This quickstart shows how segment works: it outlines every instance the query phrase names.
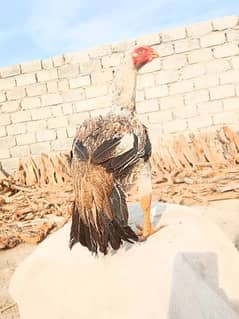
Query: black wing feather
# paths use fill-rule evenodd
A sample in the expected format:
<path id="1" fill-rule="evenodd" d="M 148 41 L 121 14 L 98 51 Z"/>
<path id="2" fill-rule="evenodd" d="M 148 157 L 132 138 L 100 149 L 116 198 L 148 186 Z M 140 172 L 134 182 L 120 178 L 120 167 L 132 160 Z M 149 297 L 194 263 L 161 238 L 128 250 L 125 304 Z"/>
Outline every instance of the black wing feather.
<path id="1" fill-rule="evenodd" d="M 76 139 L 73 142 L 73 157 L 77 157 L 75 158 L 79 159 L 83 161 L 87 161 L 89 159 L 89 155 L 87 149 L 80 140 Z"/>
<path id="2" fill-rule="evenodd" d="M 113 139 L 105 141 L 93 152 L 92 157 L 92 163 L 97 164 L 99 164 L 104 162 L 111 158 L 113 152 L 118 145 L 119 145 L 121 138 L 113 138 Z"/>

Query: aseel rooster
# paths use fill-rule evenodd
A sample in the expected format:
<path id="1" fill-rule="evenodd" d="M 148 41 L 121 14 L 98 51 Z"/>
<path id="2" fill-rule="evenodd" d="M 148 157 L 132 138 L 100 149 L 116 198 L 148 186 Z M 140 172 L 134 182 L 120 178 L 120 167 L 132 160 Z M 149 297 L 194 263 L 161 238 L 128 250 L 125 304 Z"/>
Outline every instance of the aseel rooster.
<path id="1" fill-rule="evenodd" d="M 139 69 L 159 55 L 151 47 L 143 46 L 135 49 L 126 58 L 112 85 L 112 91 L 113 101 L 112 105 L 113 111 L 105 116 L 83 121 L 73 142 L 71 164 L 75 195 L 75 200 L 73 204 L 71 233 L 70 238 L 70 247 L 79 242 L 93 253 L 101 252 L 106 255 L 110 246 L 116 251 L 124 241 L 132 243 L 140 239 L 144 239 L 153 233 L 150 217 L 151 195 L 152 191 L 151 182 L 151 172 L 149 160 L 151 153 L 151 146 L 146 127 L 137 119 L 135 108 L 136 76 Z M 144 216 L 144 222 L 139 238 L 128 224 L 128 212 L 125 191 L 133 185 L 137 185 L 140 196 L 140 201 Z"/>

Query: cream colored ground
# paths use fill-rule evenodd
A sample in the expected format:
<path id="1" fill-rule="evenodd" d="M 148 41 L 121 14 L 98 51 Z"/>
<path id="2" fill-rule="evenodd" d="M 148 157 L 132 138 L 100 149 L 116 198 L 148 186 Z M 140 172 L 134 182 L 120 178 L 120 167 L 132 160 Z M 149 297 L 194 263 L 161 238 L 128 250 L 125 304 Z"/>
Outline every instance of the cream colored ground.
<path id="1" fill-rule="evenodd" d="M 212 204 L 208 207 L 203 208 L 203 213 L 219 225 L 233 242 L 238 245 L 239 243 L 239 200 L 234 200 L 232 201 L 224 201 L 216 202 Z M 12 301 L 7 292 L 7 288 L 9 283 L 9 280 L 15 268 L 25 256 L 29 255 L 34 249 L 34 247 L 27 245 L 22 245 L 14 249 L 0 252 L 0 308 L 7 304 L 11 303 Z M 0 315 L 0 319 L 15 319 L 19 318 L 18 312 L 16 308 L 12 308 Z"/>

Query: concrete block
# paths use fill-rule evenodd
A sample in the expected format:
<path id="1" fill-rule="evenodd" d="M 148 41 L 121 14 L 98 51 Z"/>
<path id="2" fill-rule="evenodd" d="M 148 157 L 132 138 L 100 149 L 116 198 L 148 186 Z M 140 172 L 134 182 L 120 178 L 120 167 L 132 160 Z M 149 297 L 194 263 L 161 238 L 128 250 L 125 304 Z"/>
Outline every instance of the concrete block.
<path id="1" fill-rule="evenodd" d="M 23 75 L 19 75 L 15 77 L 17 85 L 18 86 L 25 86 L 36 83 L 36 78 L 35 74 L 21 74 Z"/>
<path id="2" fill-rule="evenodd" d="M 63 139 L 57 140 L 51 142 L 51 149 L 54 151 L 70 151 L 72 147 L 72 138 L 67 138 Z"/>
<path id="3" fill-rule="evenodd" d="M 137 113 L 142 114 L 140 113 L 145 113 L 154 112 L 159 110 L 159 105 L 157 100 L 155 99 L 151 99 L 153 100 L 146 100 L 138 103 L 137 106 Z"/>
<path id="4" fill-rule="evenodd" d="M 20 110 L 20 106 L 18 101 L 10 101 L 8 102 L 2 103 L 1 106 L 1 111 L 4 113 L 9 113 Z M 2 113 L 1 116 L 3 115 Z"/>
<path id="5" fill-rule="evenodd" d="M 222 84 L 237 83 L 239 80 L 239 70 L 231 70 L 226 72 L 225 72 L 220 75 L 220 79 L 221 83 Z"/>
<path id="6" fill-rule="evenodd" d="M 204 64 L 200 63 L 196 64 L 194 64 L 186 66 L 181 70 L 181 75 L 183 80 L 191 79 L 192 78 L 199 77 L 205 74 L 206 71 L 205 68 Z"/>
<path id="7" fill-rule="evenodd" d="M 75 52 L 73 53 L 68 53 L 64 54 L 65 62 L 65 63 L 76 64 L 84 62 L 86 62 L 90 61 L 89 55 L 88 52 Z"/>
<path id="8" fill-rule="evenodd" d="M 1 78 L 5 78 L 14 76 L 20 74 L 21 70 L 20 69 L 20 65 L 11 65 L 13 66 L 1 67 L 0 70 L 0 74 Z"/>
<path id="9" fill-rule="evenodd" d="M 194 79 L 193 81 L 196 89 L 207 89 L 211 87 L 217 87 L 215 86 L 219 85 L 219 76 L 217 75 L 212 74 L 208 74 Z"/>
<path id="10" fill-rule="evenodd" d="M 154 74 L 147 73 L 145 74 L 139 74 L 137 78 L 137 87 L 138 89 L 142 89 L 148 87 L 154 87 L 155 83 L 154 76 Z"/>
<path id="11" fill-rule="evenodd" d="M 64 115 L 72 114 L 73 112 L 73 108 L 72 103 L 66 103 L 62 104 L 62 111 Z"/>
<path id="12" fill-rule="evenodd" d="M 216 47 L 213 49 L 214 55 L 217 58 L 222 58 L 231 56 L 238 55 L 239 51 L 238 45 L 235 43 L 229 43 Z"/>
<path id="13" fill-rule="evenodd" d="M 56 80 L 58 78 L 57 69 L 48 69 L 46 70 L 42 70 L 38 72 L 37 71 L 37 76 L 38 82 L 45 82 L 53 80 Z"/>
<path id="14" fill-rule="evenodd" d="M 67 137 L 71 137 L 69 138 L 75 137 L 77 131 L 76 127 L 70 126 L 66 128 L 67 130 Z"/>
<path id="15" fill-rule="evenodd" d="M 4 92 L 0 92 L 0 102 L 5 102 L 6 100 L 6 93 Z"/>
<path id="16" fill-rule="evenodd" d="M 45 120 L 34 120 L 32 121 L 31 121 L 27 123 L 26 124 L 28 133 L 29 132 L 34 132 L 40 130 L 38 129 L 43 129 L 47 127 L 47 121 Z M 42 113 L 42 110 L 41 111 Z"/>
<path id="17" fill-rule="evenodd" d="M 7 125 L 11 123 L 10 115 L 8 114 L 1 114 L 0 119 L 0 125 L 2 126 L 3 125 Z"/>
<path id="18" fill-rule="evenodd" d="M 229 63 L 230 62 L 224 59 L 215 59 L 205 64 L 206 69 L 208 74 L 213 73 L 220 73 L 224 71 L 229 70 L 231 68 Z"/>
<path id="19" fill-rule="evenodd" d="M 43 69 L 48 70 L 53 68 L 53 62 L 52 58 L 46 58 L 48 59 L 43 59 L 42 61 L 42 65 Z"/>
<path id="20" fill-rule="evenodd" d="M 215 19 L 212 22 L 212 23 L 214 30 L 222 30 L 235 27 L 236 26 L 237 26 L 239 21 L 238 16 L 226 16 L 221 18 Z"/>
<path id="21" fill-rule="evenodd" d="M 200 42 L 202 47 L 209 47 L 214 46 L 225 43 L 226 42 L 225 33 L 223 32 L 213 32 L 200 38 Z"/>
<path id="22" fill-rule="evenodd" d="M 26 134 L 17 135 L 16 137 L 17 145 L 28 145 L 33 143 L 36 142 L 35 134 L 33 133 L 28 133 Z"/>
<path id="23" fill-rule="evenodd" d="M 180 53 L 190 51 L 196 49 L 198 49 L 200 47 L 198 39 L 191 39 L 187 38 L 187 39 L 176 41 L 174 45 L 176 54 L 177 53 Z"/>
<path id="24" fill-rule="evenodd" d="M 239 111 L 239 97 L 235 97 L 235 98 L 226 99 L 223 101 L 224 109 L 225 112 L 235 110 L 235 111 Z"/>
<path id="25" fill-rule="evenodd" d="M 47 92 L 50 93 L 58 93 L 58 82 L 55 80 L 51 81 L 50 81 L 46 83 L 47 87 Z"/>
<path id="26" fill-rule="evenodd" d="M 77 88 L 90 86 L 91 82 L 90 80 L 90 76 L 88 75 L 84 75 L 86 76 L 80 76 L 76 78 L 72 79 L 69 80 L 69 84 L 70 88 Z"/>
<path id="27" fill-rule="evenodd" d="M 31 119 L 31 115 L 30 111 L 16 111 L 18 112 L 11 113 L 11 117 L 12 123 L 16 123 L 30 121 Z"/>
<path id="28" fill-rule="evenodd" d="M 172 83 L 169 85 L 169 89 L 170 95 L 178 94 L 183 93 L 189 92 L 193 90 L 193 81 L 191 80 L 183 80 L 185 81 L 175 82 L 177 83 Z"/>
<path id="29" fill-rule="evenodd" d="M 179 69 L 184 66 L 187 65 L 187 60 L 185 55 L 183 54 L 179 54 L 181 55 L 175 55 L 163 58 L 162 61 L 162 69 L 167 70 L 171 70 Z M 155 60 L 156 62 L 156 59 Z"/>
<path id="30" fill-rule="evenodd" d="M 159 45 L 154 46 L 155 49 L 158 53 L 160 58 L 163 57 L 168 56 L 174 54 L 173 44 L 170 42 L 165 42 L 167 43 L 162 43 Z"/>
<path id="31" fill-rule="evenodd" d="M 220 113 L 223 111 L 223 106 L 222 101 L 208 101 L 210 102 L 200 103 L 197 106 L 197 108 L 199 113 L 203 115 L 209 114 Z"/>
<path id="32" fill-rule="evenodd" d="M 188 36 L 193 37 L 199 37 L 208 33 L 212 31 L 212 25 L 210 21 L 205 21 L 207 22 L 202 22 L 191 25 L 186 28 Z"/>
<path id="33" fill-rule="evenodd" d="M 19 123 L 15 124 L 12 124 L 7 126 L 7 132 L 9 136 L 14 136 L 20 134 L 25 134 L 26 132 L 26 123 Z"/>
<path id="34" fill-rule="evenodd" d="M 50 108 L 46 107 L 42 107 L 40 108 L 34 109 L 29 112 L 31 112 L 32 120 L 37 120 L 46 119 L 51 117 L 51 112 Z"/>
<path id="35" fill-rule="evenodd" d="M 102 96 L 106 95 L 108 91 L 108 87 L 105 85 L 99 85 L 97 86 L 92 86 L 88 88 L 86 88 L 86 97 L 88 98 L 92 98 L 100 96 Z"/>
<path id="36" fill-rule="evenodd" d="M 15 146 L 16 145 L 16 141 L 15 137 L 11 136 L 7 136 L 5 137 L 1 137 L 0 140 L 0 149 L 7 149 Z"/>
<path id="37" fill-rule="evenodd" d="M 67 118 L 63 116 L 60 117 L 53 118 L 49 118 L 47 122 L 48 123 L 48 127 L 49 129 L 53 129 L 62 127 L 66 127 L 67 125 Z"/>
<path id="38" fill-rule="evenodd" d="M 140 69 L 139 74 L 149 73 L 159 71 L 157 70 L 161 70 L 161 59 L 154 59 L 154 60 L 144 66 Z"/>
<path id="39" fill-rule="evenodd" d="M 212 117 L 207 114 L 203 114 L 198 116 L 197 116 L 193 118 L 188 119 L 188 126 L 189 130 L 196 130 L 202 128 L 209 127 L 213 124 L 212 119 Z"/>
<path id="40" fill-rule="evenodd" d="M 50 144 L 49 142 L 45 142 L 43 143 L 39 143 L 31 144 L 30 146 L 31 154 L 36 155 L 38 155 L 42 153 L 49 153 L 51 150 Z"/>
<path id="41" fill-rule="evenodd" d="M 69 90 L 69 81 L 66 79 L 62 79 L 58 80 L 58 88 L 59 92 L 65 92 Z"/>
<path id="42" fill-rule="evenodd" d="M 64 102 L 71 102 L 83 100 L 85 97 L 85 90 L 81 88 L 77 88 L 79 89 L 73 89 L 62 93 L 62 97 Z"/>
<path id="43" fill-rule="evenodd" d="M 164 42 L 177 40 L 186 38 L 186 31 L 185 27 L 177 27 L 179 28 L 175 28 L 167 30 L 166 30 L 160 33 L 162 41 Z"/>
<path id="44" fill-rule="evenodd" d="M 63 128 L 58 128 L 56 131 L 57 139 L 64 139 L 68 137 L 66 128 L 65 127 Z"/>
<path id="45" fill-rule="evenodd" d="M 214 88 L 210 88 L 209 90 L 211 99 L 213 100 L 216 99 L 220 99 L 234 96 L 235 94 L 235 87 L 232 85 L 222 85 Z"/>
<path id="46" fill-rule="evenodd" d="M 58 117 L 63 115 L 62 108 L 62 104 L 57 104 L 59 105 L 55 105 L 50 107 L 52 116 L 54 117 Z"/>
<path id="47" fill-rule="evenodd" d="M 197 109 L 196 105 L 186 105 L 188 106 L 180 107 L 176 106 L 176 107 L 177 108 L 173 109 L 173 118 L 178 119 L 186 119 L 194 117 L 198 115 Z"/>
<path id="48" fill-rule="evenodd" d="M 37 83 L 37 84 L 29 86 L 26 88 L 27 94 L 27 95 L 32 97 L 33 96 L 39 96 L 44 94 L 47 93 L 47 88 L 45 83 Z"/>
<path id="49" fill-rule="evenodd" d="M 228 30 L 226 31 L 226 35 L 228 42 L 239 41 L 239 29 L 235 29 L 233 30 Z"/>
<path id="50" fill-rule="evenodd" d="M 165 123 L 171 121 L 172 121 L 173 117 L 171 110 L 167 110 L 165 111 L 151 112 L 148 114 L 149 122 L 150 124 L 159 123 Z"/>
<path id="51" fill-rule="evenodd" d="M 230 61 L 232 65 L 233 68 L 238 69 L 239 67 L 239 56 L 236 56 L 232 57 Z"/>
<path id="52" fill-rule="evenodd" d="M 36 132 L 36 136 L 37 142 L 42 142 L 51 141 L 56 139 L 56 132 L 55 130 L 43 129 L 45 130 L 40 130 Z"/>
<path id="53" fill-rule="evenodd" d="M 111 55 L 112 53 L 111 46 L 109 45 L 103 45 L 90 49 L 90 51 L 88 53 L 91 58 L 95 58 L 104 56 Z"/>
<path id="54" fill-rule="evenodd" d="M 3 126 L 0 126 L 0 137 L 3 137 L 7 135 L 6 130 L 7 129 Z"/>
<path id="55" fill-rule="evenodd" d="M 186 93 L 184 97 L 185 103 L 185 104 L 190 105 L 194 105 L 200 103 L 209 101 L 209 91 L 206 89 L 202 90 L 200 90 L 196 91 L 196 90 L 192 92 L 188 93 Z"/>
<path id="56" fill-rule="evenodd" d="M 150 88 L 146 88 L 145 91 L 145 95 L 146 99 L 150 99 L 166 96 L 168 95 L 168 86 L 166 85 L 159 85 L 161 86 Z"/>
<path id="57" fill-rule="evenodd" d="M 123 58 L 122 54 L 118 53 L 113 53 L 112 55 L 108 56 L 102 57 L 102 64 L 103 68 L 107 68 L 119 66 L 121 63 Z"/>
<path id="58" fill-rule="evenodd" d="M 166 70 L 168 71 L 160 70 L 162 71 L 158 71 L 155 75 L 156 83 L 157 85 L 166 84 L 170 83 L 175 82 L 179 79 L 179 73 L 176 71 L 170 70 Z"/>
<path id="59" fill-rule="evenodd" d="M 189 53 L 188 56 L 188 60 L 190 64 L 193 63 L 197 63 L 209 61 L 213 58 L 212 56 L 212 52 L 211 48 L 205 48 L 203 49 L 195 50 Z"/>
<path id="60" fill-rule="evenodd" d="M 17 88 L 12 88 L 12 89 L 6 92 L 7 99 L 10 100 L 16 100 L 21 99 L 26 96 L 26 92 L 25 88 L 21 87 L 15 87 Z"/>
<path id="61" fill-rule="evenodd" d="M 58 56 L 53 56 L 52 58 L 53 62 L 53 66 L 56 67 L 62 66 L 65 62 L 65 60 L 64 55 L 56 55 Z"/>
<path id="62" fill-rule="evenodd" d="M 8 149 L 6 148 L 1 148 L 0 151 L 0 159 L 3 160 L 1 159 L 6 159 L 10 157 L 10 153 Z"/>
<path id="63" fill-rule="evenodd" d="M 32 61 L 21 63 L 21 67 L 22 73 L 31 73 L 41 70 L 42 68 L 41 60 L 34 60 L 36 61 Z"/>
<path id="64" fill-rule="evenodd" d="M 21 105 L 22 109 L 24 110 L 37 108 L 41 106 L 41 101 L 40 97 L 27 97 L 23 99 L 22 98 Z"/>
<path id="65" fill-rule="evenodd" d="M 108 68 L 110 69 L 106 69 L 99 71 L 91 73 L 91 80 L 93 85 L 99 85 L 105 82 L 109 82 L 113 80 L 113 75 L 112 68 Z"/>
<path id="66" fill-rule="evenodd" d="M 144 92 L 144 90 L 137 90 L 136 93 L 136 103 L 143 101 L 145 97 Z"/>
<path id="67" fill-rule="evenodd" d="M 136 44 L 136 45 L 140 46 L 141 45 L 150 45 L 148 46 L 154 45 L 160 43 L 161 39 L 160 34 L 158 33 L 152 33 L 148 35 L 144 35 L 138 38 L 137 37 Z"/>
<path id="68" fill-rule="evenodd" d="M 63 78 L 73 78 L 79 76 L 79 65 L 77 64 L 66 64 L 68 65 L 64 65 L 58 68 L 58 76 L 60 79 Z"/>
<path id="69" fill-rule="evenodd" d="M 181 132 L 186 130 L 187 128 L 187 123 L 185 119 L 181 120 L 182 119 L 176 119 L 166 122 L 162 122 L 164 133 L 168 134 Z"/>
<path id="70" fill-rule="evenodd" d="M 160 109 L 161 110 L 173 109 L 177 107 L 183 108 L 184 106 L 184 100 L 182 95 L 174 95 L 176 96 L 171 96 L 163 97 L 159 99 Z"/>
<path id="71" fill-rule="evenodd" d="M 63 99 L 61 95 L 58 93 L 52 93 L 50 94 L 42 95 L 41 97 L 42 105 L 44 106 L 55 105 L 61 103 L 62 103 Z"/>
<path id="72" fill-rule="evenodd" d="M 8 90 L 14 88 L 16 86 L 16 82 L 14 78 L 10 77 L 12 78 L 0 79 L 0 91 Z"/>
<path id="73" fill-rule="evenodd" d="M 20 158 L 24 157 L 29 156 L 30 152 L 29 146 L 28 145 L 24 145 L 22 146 L 16 146 L 11 148 L 10 151 L 12 157 Z"/>
<path id="74" fill-rule="evenodd" d="M 239 116 L 239 109 L 238 112 L 233 111 L 223 112 L 216 114 L 213 115 L 213 123 L 216 124 L 221 124 L 225 125 L 234 124 L 238 124 Z"/>

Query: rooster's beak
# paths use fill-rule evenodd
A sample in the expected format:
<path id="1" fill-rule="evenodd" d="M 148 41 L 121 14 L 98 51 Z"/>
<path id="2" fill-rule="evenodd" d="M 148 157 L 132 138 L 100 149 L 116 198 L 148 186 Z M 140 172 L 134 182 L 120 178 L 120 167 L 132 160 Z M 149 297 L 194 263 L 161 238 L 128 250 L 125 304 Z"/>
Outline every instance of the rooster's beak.
<path id="1" fill-rule="evenodd" d="M 151 57 L 152 55 L 152 59 L 158 58 L 159 56 L 158 52 L 154 51 L 153 50 Z"/>

